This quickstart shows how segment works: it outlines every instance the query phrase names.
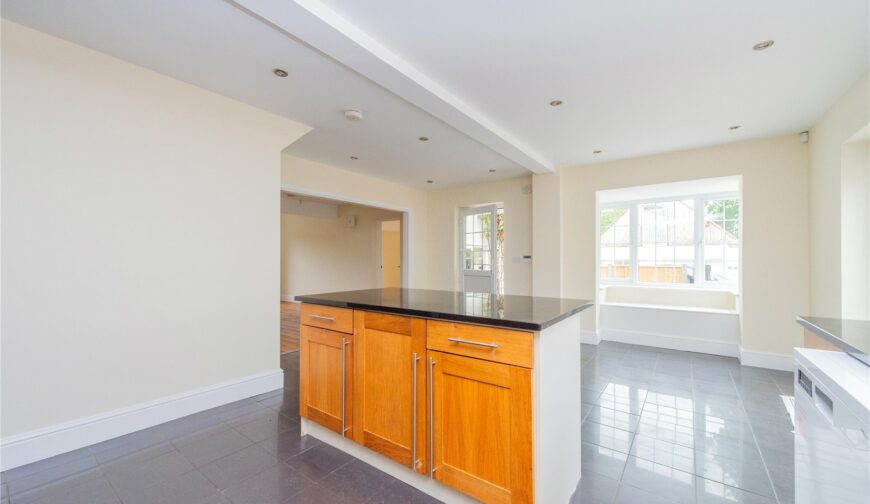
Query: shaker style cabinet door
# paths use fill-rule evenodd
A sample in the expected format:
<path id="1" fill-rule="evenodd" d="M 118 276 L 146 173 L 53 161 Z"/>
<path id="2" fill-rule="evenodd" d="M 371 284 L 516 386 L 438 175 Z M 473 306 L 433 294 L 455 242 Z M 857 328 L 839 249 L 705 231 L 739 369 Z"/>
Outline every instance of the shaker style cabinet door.
<path id="1" fill-rule="evenodd" d="M 347 437 L 352 437 L 352 413 L 353 355 L 352 335 L 312 326 L 301 325 L 300 332 L 300 415 Z"/>
<path id="2" fill-rule="evenodd" d="M 425 394 L 426 320 L 372 312 L 354 311 L 355 366 L 354 387 L 354 440 L 364 446 L 416 471 L 425 473 L 427 456 L 426 445 L 426 409 Z"/>
<path id="3" fill-rule="evenodd" d="M 434 479 L 487 503 L 528 503 L 533 501 L 533 466 L 531 387 L 531 369 L 429 350 L 427 363 L 432 377 L 430 390 L 432 409 L 430 413 L 432 421 L 432 469 Z"/>

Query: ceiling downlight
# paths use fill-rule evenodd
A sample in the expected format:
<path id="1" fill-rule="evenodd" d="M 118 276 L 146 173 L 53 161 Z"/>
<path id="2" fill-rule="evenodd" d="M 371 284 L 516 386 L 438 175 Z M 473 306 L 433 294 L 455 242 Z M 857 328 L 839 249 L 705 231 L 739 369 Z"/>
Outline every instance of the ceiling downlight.
<path id="1" fill-rule="evenodd" d="M 753 46 L 753 50 L 756 51 L 762 51 L 767 49 L 773 46 L 775 41 L 771 40 L 767 40 L 758 43 Z"/>
<path id="2" fill-rule="evenodd" d="M 279 68 L 274 68 L 272 71 L 273 74 L 278 77 L 283 78 L 287 77 L 289 75 L 287 71 Z"/>

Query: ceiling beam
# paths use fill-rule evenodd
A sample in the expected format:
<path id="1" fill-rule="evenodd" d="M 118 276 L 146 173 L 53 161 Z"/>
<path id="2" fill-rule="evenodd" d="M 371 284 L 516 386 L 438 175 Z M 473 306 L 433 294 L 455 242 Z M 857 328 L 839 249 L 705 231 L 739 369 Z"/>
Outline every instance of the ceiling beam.
<path id="1" fill-rule="evenodd" d="M 232 4 L 358 73 L 510 160 L 535 173 L 547 173 L 555 171 L 553 163 L 529 147 L 396 54 L 318 0 L 227 0 Z"/>

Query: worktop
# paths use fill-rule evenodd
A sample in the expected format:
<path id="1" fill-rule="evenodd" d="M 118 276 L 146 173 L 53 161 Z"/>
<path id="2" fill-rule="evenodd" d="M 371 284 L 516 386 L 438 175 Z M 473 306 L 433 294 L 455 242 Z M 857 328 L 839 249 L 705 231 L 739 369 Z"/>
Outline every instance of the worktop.
<path id="1" fill-rule="evenodd" d="M 870 366 L 870 325 L 870 321 L 826 317 L 798 316 L 795 320 L 808 331 L 820 337 L 833 347 L 849 354 L 866 365 Z"/>
<path id="2" fill-rule="evenodd" d="M 296 296 L 295 300 L 305 303 L 364 310 L 369 310 L 439 320 L 445 320 L 531 331 L 540 331 L 593 305 L 593 301 L 578 299 L 462 292 L 420 289 L 384 288 Z"/>

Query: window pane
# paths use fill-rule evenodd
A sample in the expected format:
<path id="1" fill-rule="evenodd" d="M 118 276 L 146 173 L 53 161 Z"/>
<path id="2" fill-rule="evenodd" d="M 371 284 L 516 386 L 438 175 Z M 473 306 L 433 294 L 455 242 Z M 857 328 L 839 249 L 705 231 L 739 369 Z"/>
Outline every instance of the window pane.
<path id="1" fill-rule="evenodd" d="M 705 201 L 704 244 L 705 279 L 709 283 L 737 284 L 739 276 L 739 229 L 740 201 L 736 199 L 722 199 Z"/>
<path id="2" fill-rule="evenodd" d="M 677 200 L 653 203 L 646 203 L 639 205 L 638 281 L 644 283 L 694 283 L 694 258 L 695 252 L 694 229 L 694 200 Z"/>
<path id="3" fill-rule="evenodd" d="M 622 208 L 602 209 L 599 218 L 600 247 L 600 279 L 620 279 L 624 280 L 630 278 L 630 213 L 627 207 Z"/>

